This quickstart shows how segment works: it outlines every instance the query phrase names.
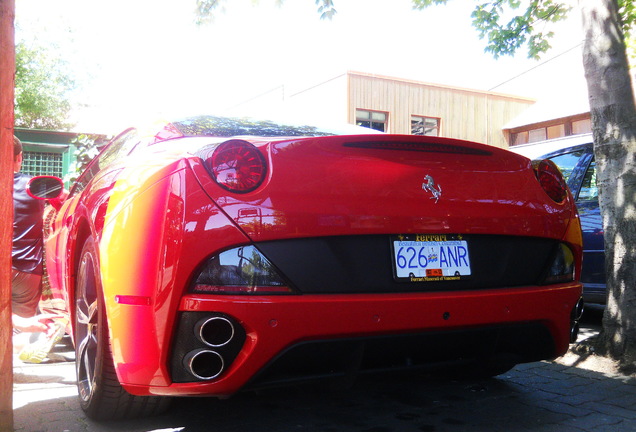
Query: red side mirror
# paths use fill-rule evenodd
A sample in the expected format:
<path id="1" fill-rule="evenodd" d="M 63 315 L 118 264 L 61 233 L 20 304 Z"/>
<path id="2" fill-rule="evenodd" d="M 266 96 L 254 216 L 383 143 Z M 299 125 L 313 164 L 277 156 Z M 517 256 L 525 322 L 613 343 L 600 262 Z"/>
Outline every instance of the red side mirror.
<path id="1" fill-rule="evenodd" d="M 52 176 L 36 176 L 29 181 L 26 188 L 28 195 L 36 199 L 49 200 L 50 204 L 53 205 L 58 210 L 61 206 L 61 201 L 63 200 L 64 192 L 64 186 L 62 181 L 60 178 Z"/>

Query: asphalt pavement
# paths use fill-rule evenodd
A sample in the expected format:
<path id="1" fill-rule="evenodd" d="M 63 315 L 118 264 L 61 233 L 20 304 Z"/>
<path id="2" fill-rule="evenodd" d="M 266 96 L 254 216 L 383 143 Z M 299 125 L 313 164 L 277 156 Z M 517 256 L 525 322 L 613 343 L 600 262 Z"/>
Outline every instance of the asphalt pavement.
<path id="1" fill-rule="evenodd" d="M 243 393 L 226 400 L 207 398 L 177 398 L 168 413 L 152 418 L 105 423 L 98 423 L 86 418 L 79 406 L 75 378 L 74 362 L 70 358 L 58 357 L 60 361 L 41 364 L 26 364 L 14 359 L 14 431 L 37 432 L 125 431 L 130 432 L 214 431 L 219 432 L 267 431 L 422 432 L 487 431 L 621 432 L 636 431 L 636 378 L 621 375 L 602 359 L 583 359 L 576 355 L 570 354 L 562 359 L 519 365 L 504 375 L 489 380 L 453 381 L 417 376 L 371 376 L 361 378 L 351 389 L 335 392 L 308 386 Z M 55 354 L 72 358 L 72 346 L 66 337 L 54 350 Z M 598 330 L 598 323 L 584 323 L 579 341 L 595 334 Z"/>

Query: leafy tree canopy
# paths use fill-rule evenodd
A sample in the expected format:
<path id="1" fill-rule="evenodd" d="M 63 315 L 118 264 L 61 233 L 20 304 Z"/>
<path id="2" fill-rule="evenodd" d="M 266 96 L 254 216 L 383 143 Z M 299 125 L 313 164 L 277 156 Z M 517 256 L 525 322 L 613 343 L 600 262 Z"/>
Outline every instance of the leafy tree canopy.
<path id="1" fill-rule="evenodd" d="M 68 130 L 71 125 L 66 121 L 71 107 L 68 97 L 70 91 L 74 89 L 74 82 L 65 71 L 65 65 L 63 61 L 53 56 L 47 49 L 40 47 L 31 47 L 23 42 L 17 42 L 16 47 L 15 107 L 15 126 L 26 128 Z"/>
<path id="2" fill-rule="evenodd" d="M 222 9 L 222 4 L 225 0 L 196 0 L 196 21 L 199 25 L 208 23 L 213 20 L 214 14 L 217 10 Z M 334 6 L 333 0 L 315 0 L 315 3 L 318 7 L 318 12 L 320 15 L 321 19 L 331 19 L 336 14 L 336 10 Z M 275 0 L 280 6 L 285 0 Z M 259 0 L 253 0 L 255 4 Z"/>
<path id="3" fill-rule="evenodd" d="M 100 137 L 96 135 L 79 134 L 71 143 L 76 147 L 75 154 L 68 173 L 63 180 L 67 183 L 72 183 L 76 181 L 79 176 L 85 169 L 94 157 L 99 153 L 98 144 Z"/>
<path id="4" fill-rule="evenodd" d="M 549 41 L 554 36 L 554 32 L 548 29 L 550 24 L 563 20 L 571 9 L 567 3 L 550 0 L 478 0 L 475 8 L 472 13 L 473 24 L 478 31 L 481 38 L 488 41 L 485 51 L 490 53 L 496 58 L 502 55 L 514 55 L 521 46 L 527 45 L 528 57 L 537 59 L 551 48 Z M 636 27 L 636 4 L 631 0 L 618 0 L 624 35 L 629 41 Z M 421 10 L 433 5 L 445 5 L 450 0 L 413 0 L 414 9 Z"/>
<path id="5" fill-rule="evenodd" d="M 473 23 L 481 38 L 488 41 L 485 50 L 497 58 L 503 55 L 513 55 L 526 44 L 528 57 L 537 59 L 551 48 L 550 41 L 554 34 L 549 25 L 564 20 L 572 8 L 568 3 L 551 0 L 475 0 L 475 8 L 472 13 Z M 636 30 L 636 3 L 632 0 L 618 0 L 619 9 L 630 58 L 636 58 L 636 42 L 633 38 Z M 196 8 L 197 24 L 209 23 L 217 10 L 221 10 L 225 0 L 196 0 Z M 334 0 L 315 0 L 321 19 L 331 19 L 336 13 Z M 434 5 L 445 5 L 450 0 L 412 0 L 413 8 L 419 11 Z M 281 5 L 285 0 L 276 0 Z M 255 4 L 259 0 L 253 0 Z"/>

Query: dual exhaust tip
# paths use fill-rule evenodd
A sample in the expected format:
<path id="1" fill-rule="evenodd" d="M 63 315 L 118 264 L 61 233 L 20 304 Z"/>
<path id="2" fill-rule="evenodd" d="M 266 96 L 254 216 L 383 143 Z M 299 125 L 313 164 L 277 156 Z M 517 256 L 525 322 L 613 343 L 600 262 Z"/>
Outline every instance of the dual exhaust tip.
<path id="1" fill-rule="evenodd" d="M 200 380 L 211 380 L 216 378 L 222 374 L 226 366 L 225 361 L 219 349 L 231 343 L 236 335 L 234 324 L 227 318 L 220 316 L 215 316 L 202 319 L 197 322 L 194 328 L 195 335 L 197 339 L 208 347 L 194 350 L 186 354 L 183 361 L 185 367 L 188 372 Z"/>

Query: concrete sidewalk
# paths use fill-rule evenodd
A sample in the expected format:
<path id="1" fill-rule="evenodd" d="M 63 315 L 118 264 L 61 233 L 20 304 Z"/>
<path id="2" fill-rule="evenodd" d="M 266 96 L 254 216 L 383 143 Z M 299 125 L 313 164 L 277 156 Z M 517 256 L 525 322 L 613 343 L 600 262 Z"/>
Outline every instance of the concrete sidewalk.
<path id="1" fill-rule="evenodd" d="M 553 362 L 540 362 L 522 365 L 495 379 L 475 381 L 448 381 L 425 379 L 362 378 L 360 384 L 345 393 L 327 396 L 303 389 L 274 390 L 256 394 L 244 393 L 224 401 L 202 398 L 178 399 L 170 412 L 154 418 L 100 424 L 87 419 L 79 407 L 75 378 L 74 361 L 34 365 L 17 363 L 14 367 L 14 423 L 16 431 L 35 432 L 125 431 L 130 432 L 162 431 L 204 431 L 211 430 L 225 432 L 260 431 L 417 432 L 472 431 L 627 432 L 636 430 L 636 378 L 619 375 L 604 359 L 589 359 L 579 364 L 580 357 L 570 355 Z M 583 339 L 595 331 L 584 329 Z M 69 350 L 70 346 L 62 345 L 57 351 Z"/>

